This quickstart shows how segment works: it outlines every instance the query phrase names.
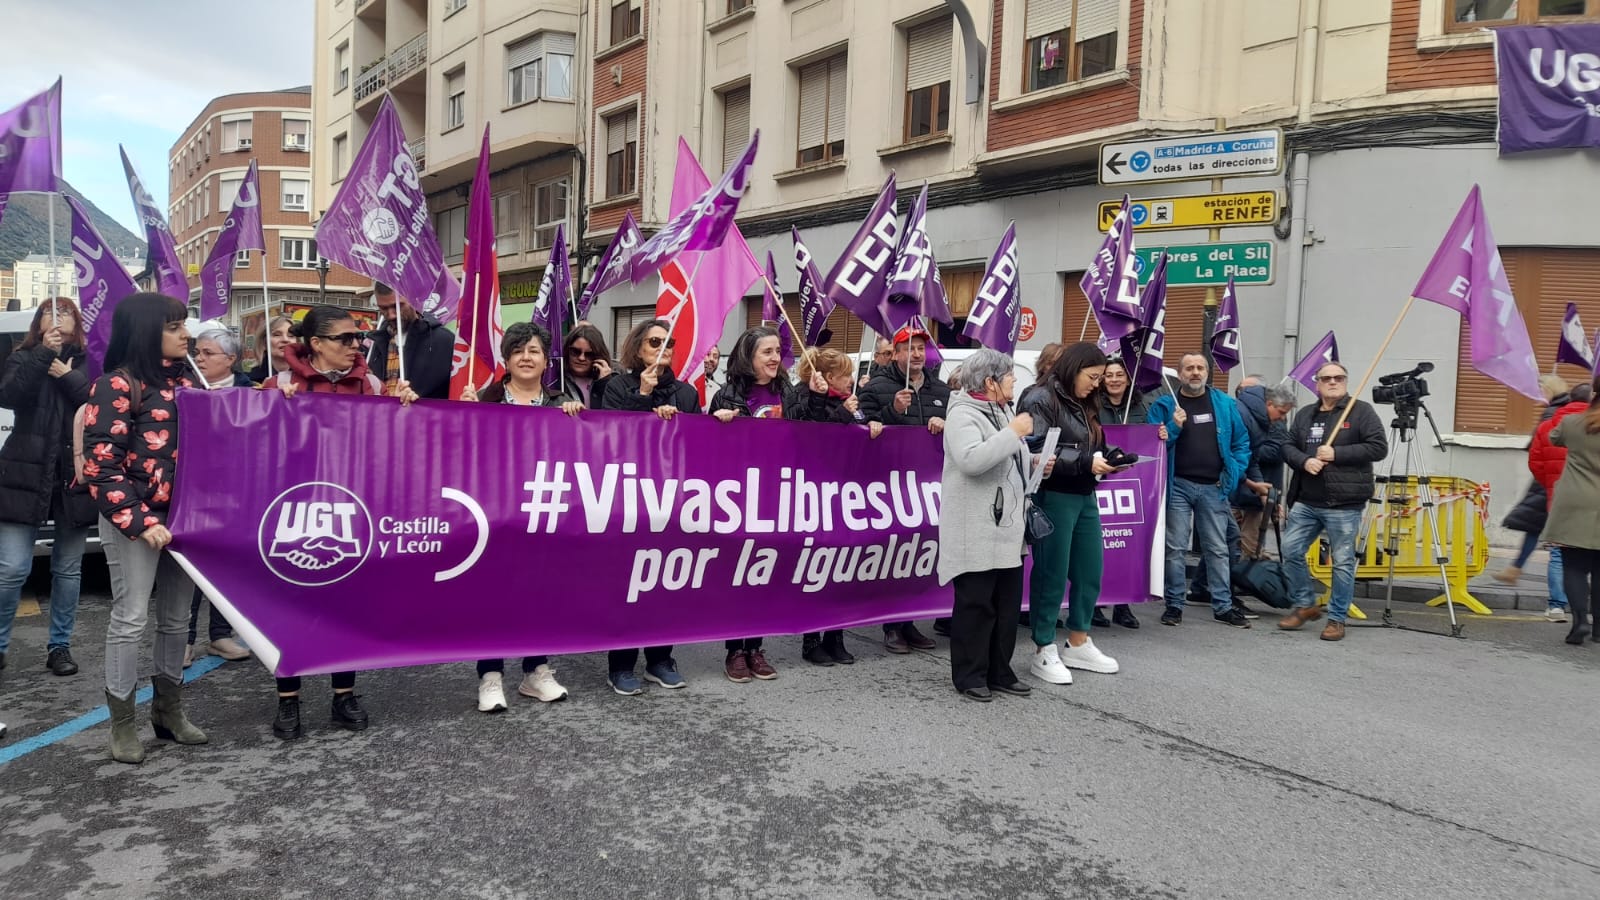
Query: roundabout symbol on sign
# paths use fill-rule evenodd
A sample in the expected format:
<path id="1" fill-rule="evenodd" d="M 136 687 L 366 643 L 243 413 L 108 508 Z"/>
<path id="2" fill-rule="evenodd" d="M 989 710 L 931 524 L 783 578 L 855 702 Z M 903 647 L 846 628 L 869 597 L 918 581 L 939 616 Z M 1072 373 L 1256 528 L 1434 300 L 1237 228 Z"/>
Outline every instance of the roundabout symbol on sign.
<path id="1" fill-rule="evenodd" d="M 1139 172 L 1143 172 L 1150 168 L 1151 160 L 1151 155 L 1147 152 L 1141 150 L 1133 154 L 1130 159 L 1130 164 L 1133 170 Z"/>
<path id="2" fill-rule="evenodd" d="M 1141 203 L 1137 203 L 1130 206 L 1130 216 L 1133 223 L 1136 227 L 1144 225 L 1149 220 L 1149 207 Z"/>

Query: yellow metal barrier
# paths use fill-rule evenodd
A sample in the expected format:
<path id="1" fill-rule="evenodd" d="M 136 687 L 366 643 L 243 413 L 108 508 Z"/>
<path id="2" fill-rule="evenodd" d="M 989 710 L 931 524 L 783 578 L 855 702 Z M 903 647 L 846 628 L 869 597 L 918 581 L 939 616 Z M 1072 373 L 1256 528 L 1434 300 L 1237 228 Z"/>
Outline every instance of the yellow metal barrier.
<path id="1" fill-rule="evenodd" d="M 1357 560 L 1356 579 L 1385 579 L 1390 573 L 1387 550 L 1391 536 L 1397 543 L 1393 572 L 1396 577 L 1438 578 L 1441 568 L 1433 548 L 1416 475 L 1377 485 L 1384 502 L 1372 504 L 1363 520 L 1364 538 Z M 1490 616 L 1492 611 L 1469 593 L 1466 583 L 1484 570 L 1490 553 L 1485 526 L 1488 514 L 1489 488 L 1466 479 L 1434 475 L 1430 480 L 1435 505 L 1431 514 L 1438 532 L 1440 552 L 1446 557 L 1443 567 L 1450 598 L 1477 614 Z M 1331 584 L 1331 563 L 1322 557 L 1320 545 L 1314 545 L 1307 554 L 1312 576 Z M 1428 602 L 1429 606 L 1441 606 L 1447 601 L 1443 593 Z M 1349 612 L 1353 618 L 1367 618 L 1353 603 Z M 1325 605 L 1329 597 L 1325 592 L 1319 601 Z"/>

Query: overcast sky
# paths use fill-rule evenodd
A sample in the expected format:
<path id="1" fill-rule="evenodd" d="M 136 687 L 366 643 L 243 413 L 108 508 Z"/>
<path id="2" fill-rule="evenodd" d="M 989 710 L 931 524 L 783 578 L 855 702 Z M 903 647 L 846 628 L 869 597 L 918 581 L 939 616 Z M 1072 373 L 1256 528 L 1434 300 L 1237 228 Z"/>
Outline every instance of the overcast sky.
<path id="1" fill-rule="evenodd" d="M 0 16 L 7 38 L 0 59 L 0 109 L 10 108 L 63 76 L 64 177 L 106 212 L 140 234 L 116 147 L 122 142 L 151 194 L 166 208 L 168 152 L 183 130 L 213 97 L 229 93 L 279 89 L 311 83 L 314 0 L 0 0 Z"/>

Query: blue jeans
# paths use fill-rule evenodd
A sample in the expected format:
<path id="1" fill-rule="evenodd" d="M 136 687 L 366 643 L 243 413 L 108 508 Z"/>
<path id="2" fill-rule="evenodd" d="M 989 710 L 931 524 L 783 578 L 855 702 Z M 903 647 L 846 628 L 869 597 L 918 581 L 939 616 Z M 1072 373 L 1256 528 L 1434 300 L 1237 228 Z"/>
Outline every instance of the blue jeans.
<path id="1" fill-rule="evenodd" d="M 1227 541 L 1229 550 L 1230 572 L 1231 574 L 1231 563 L 1237 561 L 1241 556 L 1240 540 L 1241 534 L 1237 519 L 1232 514 L 1231 508 L 1227 525 Z M 1190 595 L 1209 595 L 1208 579 L 1209 575 L 1206 560 L 1203 555 L 1199 562 L 1189 588 Z"/>
<path id="2" fill-rule="evenodd" d="M 88 533 L 87 529 L 57 526 L 51 556 L 50 625 L 47 649 L 68 648 L 74 627 L 79 600 L 81 576 L 81 561 Z M 35 541 L 39 526 L 0 521 L 0 654 L 7 651 L 23 585 L 31 573 Z"/>
<path id="3" fill-rule="evenodd" d="M 1319 534 L 1326 533 L 1332 557 L 1332 585 L 1327 614 L 1331 621 L 1344 623 L 1353 597 L 1356 563 L 1356 536 L 1361 520 L 1361 509 L 1327 509 L 1296 503 L 1290 511 L 1283 531 L 1282 563 L 1289 580 L 1293 608 L 1313 607 L 1316 601 L 1306 556 Z"/>
<path id="4" fill-rule="evenodd" d="M 1213 610 L 1217 614 L 1227 613 L 1232 607 L 1229 558 L 1228 525 L 1233 523 L 1229 503 L 1217 485 L 1206 485 L 1175 477 L 1169 483 L 1166 512 L 1165 549 L 1166 569 L 1164 591 L 1165 605 L 1170 609 L 1182 609 L 1187 588 L 1186 554 L 1194 534 L 1198 533 Z"/>
<path id="5" fill-rule="evenodd" d="M 1569 607 L 1568 600 L 1563 582 L 1564 572 L 1564 566 L 1561 548 L 1553 545 L 1549 549 L 1549 559 L 1547 571 L 1547 584 L 1550 597 L 1550 605 L 1566 611 Z"/>

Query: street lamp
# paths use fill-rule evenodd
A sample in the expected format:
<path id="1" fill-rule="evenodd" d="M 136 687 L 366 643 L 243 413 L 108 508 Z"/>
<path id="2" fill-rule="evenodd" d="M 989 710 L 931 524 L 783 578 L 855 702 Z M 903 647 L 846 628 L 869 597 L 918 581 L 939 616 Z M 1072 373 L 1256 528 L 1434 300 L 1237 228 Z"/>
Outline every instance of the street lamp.
<path id="1" fill-rule="evenodd" d="M 327 277 L 330 270 L 330 263 L 327 258 L 319 255 L 316 266 L 316 270 L 319 280 L 319 304 L 326 304 L 326 289 Z"/>

